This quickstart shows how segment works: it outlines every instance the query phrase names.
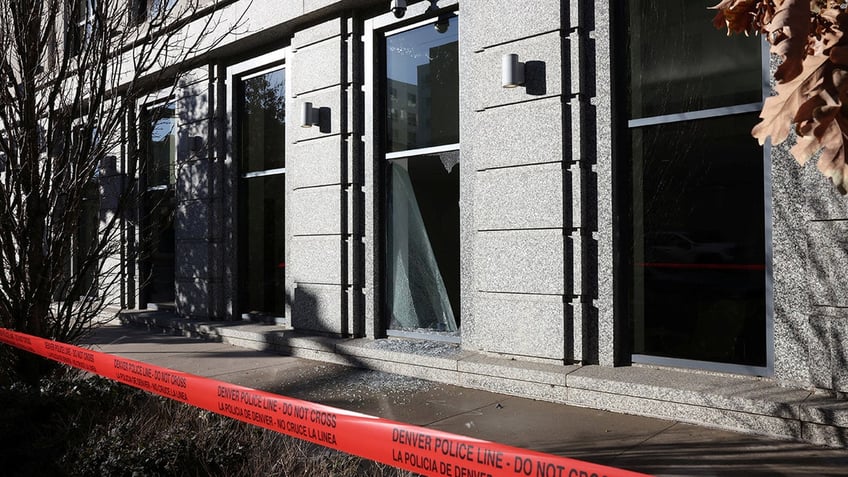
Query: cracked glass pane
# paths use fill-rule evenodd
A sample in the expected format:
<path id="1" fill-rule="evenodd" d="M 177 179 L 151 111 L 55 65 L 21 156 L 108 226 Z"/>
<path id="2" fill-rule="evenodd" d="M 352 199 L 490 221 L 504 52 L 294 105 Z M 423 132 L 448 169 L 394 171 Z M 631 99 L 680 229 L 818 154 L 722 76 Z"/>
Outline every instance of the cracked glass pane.
<path id="1" fill-rule="evenodd" d="M 389 168 L 390 172 L 387 242 L 387 302 L 391 329 L 408 331 L 429 330 L 450 332 L 457 331 L 459 322 L 459 168 L 456 163 L 449 169 L 435 156 L 422 156 L 391 161 Z"/>

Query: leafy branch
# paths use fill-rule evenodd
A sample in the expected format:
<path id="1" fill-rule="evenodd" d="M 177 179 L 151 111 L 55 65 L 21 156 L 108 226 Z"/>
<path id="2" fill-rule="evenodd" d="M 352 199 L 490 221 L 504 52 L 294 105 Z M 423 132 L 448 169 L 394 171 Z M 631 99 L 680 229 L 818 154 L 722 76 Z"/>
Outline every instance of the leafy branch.
<path id="1" fill-rule="evenodd" d="M 793 127 L 796 137 L 791 153 L 801 165 L 820 152 L 817 164 L 820 171 L 832 181 L 841 194 L 848 194 L 848 163 L 846 159 L 848 140 L 848 39 L 845 34 L 848 29 L 848 2 L 829 0 L 724 0 L 712 8 L 718 10 L 713 22 L 717 28 L 726 28 L 728 35 L 762 33 L 771 46 L 770 53 L 781 56 L 782 60 L 774 75 L 776 95 L 766 99 L 760 117 L 762 121 L 753 128 L 752 134 L 763 145 L 769 136 L 774 144 L 780 144 L 788 138 Z"/>

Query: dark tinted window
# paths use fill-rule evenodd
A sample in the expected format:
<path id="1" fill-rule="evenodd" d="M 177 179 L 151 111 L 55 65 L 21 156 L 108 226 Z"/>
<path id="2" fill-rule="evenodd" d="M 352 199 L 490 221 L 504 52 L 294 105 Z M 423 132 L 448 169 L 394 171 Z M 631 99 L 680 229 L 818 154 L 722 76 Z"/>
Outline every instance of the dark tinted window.
<path id="1" fill-rule="evenodd" d="M 148 139 L 147 174 L 147 183 L 149 187 L 176 183 L 174 169 L 176 157 L 176 110 L 175 103 L 171 103 L 165 106 L 150 111 L 150 131 Z"/>
<path id="2" fill-rule="evenodd" d="M 713 27 L 711 20 L 716 11 L 706 9 L 718 2 L 712 0 L 706 1 L 630 0 L 629 49 L 631 78 L 630 93 L 630 118 L 640 118 L 750 103 L 761 102 L 763 86 L 759 36 L 752 39 L 739 34 L 728 38 Z"/>
<path id="3" fill-rule="evenodd" d="M 239 274 L 240 312 L 266 314 L 277 316 L 284 316 L 285 296 L 285 175 L 283 171 L 285 166 L 285 68 L 277 69 L 238 81 L 238 128 L 239 133 L 238 158 L 242 176 L 239 182 Z"/>
<path id="4" fill-rule="evenodd" d="M 243 313 L 256 312 L 272 313 L 280 316 L 284 314 L 285 278 L 285 174 L 279 174 L 268 176 L 241 180 L 240 246 L 241 250 L 240 285 L 242 302 L 240 306 Z"/>
<path id="5" fill-rule="evenodd" d="M 756 114 L 747 114 L 632 129 L 634 183 L 637 187 L 633 202 L 634 228 L 634 263 L 635 313 L 640 334 L 635 351 L 641 354 L 765 366 L 765 267 L 763 198 L 764 194 L 762 150 L 748 132 L 757 119 Z"/>
<path id="6" fill-rule="evenodd" d="M 755 113 L 738 114 L 738 109 L 721 109 L 755 103 L 762 100 L 762 74 L 761 39 L 741 36 L 728 38 L 712 26 L 713 11 L 705 8 L 716 2 L 681 0 L 636 0 L 625 3 L 628 12 L 629 119 L 644 119 L 631 125 L 625 167 L 630 169 L 627 184 L 633 224 L 622 247 L 630 247 L 632 278 L 630 284 L 635 354 L 763 367 L 767 365 L 766 334 L 766 279 L 764 173 L 763 150 L 749 134 L 758 119 Z"/>
<path id="7" fill-rule="evenodd" d="M 239 123 L 241 136 L 240 144 L 241 150 L 240 159 L 241 173 L 285 167 L 285 69 L 279 69 L 240 82 L 240 106 Z"/>

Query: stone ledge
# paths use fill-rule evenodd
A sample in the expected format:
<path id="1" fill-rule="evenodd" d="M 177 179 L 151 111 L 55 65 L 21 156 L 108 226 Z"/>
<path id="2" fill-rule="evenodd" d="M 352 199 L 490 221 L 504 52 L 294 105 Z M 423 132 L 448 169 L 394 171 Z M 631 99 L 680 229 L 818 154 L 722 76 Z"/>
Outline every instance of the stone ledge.
<path id="1" fill-rule="evenodd" d="M 532 362 L 500 358 L 476 353 L 470 353 L 467 357 L 457 362 L 457 367 L 459 371 L 468 373 L 522 381 L 536 382 L 553 386 L 566 387 L 566 378 L 569 373 L 579 369 L 579 365 L 561 365 Z"/>
<path id="2" fill-rule="evenodd" d="M 145 327 L 149 330 L 154 329 L 172 334 L 178 334 L 190 337 L 197 337 L 221 341 L 220 336 L 213 330 L 217 329 L 216 323 L 227 326 L 226 322 L 201 321 L 175 317 L 172 311 L 164 310 L 123 310 L 118 315 L 119 321 L 123 324 L 128 324 L 141 327 Z"/>
<path id="3" fill-rule="evenodd" d="M 568 375 L 567 387 L 615 394 L 645 398 L 672 403 L 685 404 L 799 420 L 801 403 L 810 397 L 810 391 L 780 387 L 765 379 L 731 375 L 681 371 L 664 368 L 586 366 Z"/>
<path id="4" fill-rule="evenodd" d="M 801 420 L 806 422 L 831 426 L 836 426 L 848 429 L 848 402 L 820 395 L 815 395 L 806 400 L 801 406 Z"/>
<path id="5" fill-rule="evenodd" d="M 801 423 L 796 420 L 717 408 L 703 405 L 679 403 L 644 397 L 608 393 L 601 391 L 568 388 L 568 400 L 566 404 L 610 411 L 672 420 L 748 433 L 761 434 L 788 439 L 802 439 Z"/>
<path id="6" fill-rule="evenodd" d="M 661 368 L 627 367 L 611 368 L 596 366 L 586 366 L 568 375 L 567 382 L 570 404 L 627 413 L 647 415 L 790 439 L 807 441 L 815 444 L 836 447 L 848 447 L 848 402 L 825 394 L 816 394 L 809 390 L 782 387 L 764 378 L 676 370 Z"/>
<path id="7" fill-rule="evenodd" d="M 774 382 L 763 378 L 639 366 L 617 367 L 562 365 L 505 359 L 461 349 L 458 344 L 394 339 L 379 340 L 334 338 L 301 334 L 281 326 L 246 322 L 199 321 L 177 318 L 168 311 L 133 311 L 120 313 L 121 321 L 173 333 L 225 342 L 236 346 L 404 375 L 503 394 L 625 413 L 655 417 L 809 442 L 834 447 L 848 447 L 848 401 L 806 390 L 780 387 Z"/>
<path id="8" fill-rule="evenodd" d="M 401 364 L 414 365 L 418 366 L 456 371 L 456 362 L 458 358 L 466 354 L 456 344 L 446 343 L 421 341 L 419 347 L 417 342 L 391 338 L 384 340 L 354 339 L 341 343 L 337 346 L 337 351 L 348 356 L 373 359 Z"/>

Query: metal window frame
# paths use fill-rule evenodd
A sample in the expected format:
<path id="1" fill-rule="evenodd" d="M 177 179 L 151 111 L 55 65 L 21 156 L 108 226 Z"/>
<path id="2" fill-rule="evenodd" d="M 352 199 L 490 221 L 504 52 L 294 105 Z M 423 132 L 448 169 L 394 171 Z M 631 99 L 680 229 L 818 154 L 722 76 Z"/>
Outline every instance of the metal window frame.
<path id="1" fill-rule="evenodd" d="M 257 70 L 253 69 L 248 69 L 249 73 L 237 75 L 233 77 L 233 81 L 241 82 L 262 76 L 268 73 L 280 70 L 285 70 L 288 72 L 284 63 L 276 62 L 276 63 Z M 249 172 L 239 172 L 239 178 L 246 179 L 264 177 L 285 174 L 287 168 L 275 168 Z M 254 65 L 254 60 L 249 60 L 245 62 L 250 66 Z M 230 107 L 234 108 L 237 106 L 233 103 Z M 230 117 L 236 117 L 231 114 Z"/>
<path id="2" fill-rule="evenodd" d="M 276 168 L 272 169 L 242 173 L 239 177 L 246 179 L 264 177 L 272 176 L 277 175 L 281 175 L 286 173 L 286 168 Z"/>
<path id="3" fill-rule="evenodd" d="M 248 172 L 241 172 L 234 153 L 235 136 L 233 128 L 239 120 L 237 112 L 236 95 L 236 84 L 268 73 L 282 69 L 288 73 L 288 68 L 286 64 L 286 58 L 291 54 L 290 47 L 285 47 L 226 67 L 226 98 L 227 112 L 226 139 L 228 146 L 226 160 L 228 164 L 237 170 L 237 178 L 253 178 L 286 173 L 286 168 L 279 168 Z M 288 101 L 289 92 L 287 87 L 285 95 Z"/>
<path id="4" fill-rule="evenodd" d="M 757 366 L 666 357 L 632 353 L 631 363 L 669 367 L 696 369 L 713 372 L 772 377 L 774 373 L 775 352 L 774 339 L 774 318 L 775 314 L 773 281 L 773 232 L 772 228 L 773 206 L 771 157 L 771 142 L 767 141 L 762 152 L 764 191 L 763 203 L 764 223 L 764 251 L 765 269 L 764 273 L 765 287 L 765 328 L 766 366 Z M 761 39 L 761 80 L 762 98 L 761 102 L 698 110 L 651 117 L 633 119 L 627 121 L 627 132 L 640 127 L 667 124 L 678 122 L 729 116 L 760 111 L 766 98 L 770 96 L 771 90 L 769 49 L 765 39 Z"/>
<path id="5" fill-rule="evenodd" d="M 234 252 L 232 260 L 233 268 L 231 287 L 233 316 L 245 320 L 250 319 L 254 314 L 241 310 L 239 270 L 240 266 L 239 247 L 240 238 L 238 233 L 240 217 L 239 211 L 240 180 L 286 175 L 286 168 L 278 168 L 248 172 L 241 172 L 235 153 L 235 143 L 237 136 L 234 130 L 240 120 L 237 111 L 238 107 L 236 93 L 238 83 L 280 69 L 286 70 L 287 78 L 289 70 L 286 61 L 291 55 L 291 46 L 286 46 L 240 62 L 226 65 L 226 118 L 225 131 L 226 151 L 225 166 L 235 171 L 235 178 L 233 182 L 231 203 L 235 212 L 233 215 L 232 248 Z M 271 320 L 279 325 L 288 326 L 286 309 L 290 304 L 284 303 L 282 315 L 266 312 L 261 313 L 261 318 Z M 287 253 L 289 242 L 285 237 L 289 232 L 287 226 L 284 235 L 284 253 Z M 287 86 L 285 92 L 287 103 L 290 98 L 290 90 Z M 287 288 L 287 282 L 282 285 Z M 286 199 L 286 206 L 290 203 Z M 285 280 L 288 281 L 288 273 Z"/>
<path id="6" fill-rule="evenodd" d="M 139 114 L 136 116 L 141 120 L 149 122 L 152 118 L 151 113 L 152 111 L 166 107 L 170 104 L 174 104 L 175 131 L 178 127 L 179 109 L 179 104 L 174 94 L 169 90 L 161 90 L 150 94 L 145 98 L 145 102 L 139 107 Z M 137 171 L 139 175 L 145 177 L 145 192 L 158 191 L 172 189 L 176 189 L 176 172 L 178 157 L 175 157 L 174 166 L 175 183 L 171 183 L 153 186 L 146 186 L 146 182 L 147 170 L 141 171 Z M 179 155 L 179 132 L 174 133 L 175 149 Z M 144 124 L 146 125 L 138 130 L 147 133 L 152 132 L 152 124 Z M 147 150 L 147 146 L 145 146 L 145 154 L 150 154 Z M 142 140 L 149 141 L 148 136 Z M 146 162 L 150 158 L 145 158 Z"/>
<path id="7" fill-rule="evenodd" d="M 439 154 L 445 152 L 460 151 L 460 143 L 452 143 L 454 144 L 449 144 L 429 147 L 397 151 L 384 154 L 386 160 L 391 160 L 407 158 L 419 156 Z"/>
<path id="8" fill-rule="evenodd" d="M 96 14 L 97 2 L 103 0 L 75 0 L 78 8 L 81 8 L 80 17 L 73 19 L 74 27 L 78 36 L 84 27 L 84 36 L 78 37 L 80 51 L 75 54 L 81 53 L 85 46 L 91 39 L 97 26 L 96 23 Z"/>
<path id="9" fill-rule="evenodd" d="M 377 58 L 382 49 L 376 44 L 391 36 L 423 26 L 436 23 L 440 15 L 421 17 L 427 14 L 429 2 L 420 2 L 409 5 L 404 18 L 396 18 L 391 11 L 365 20 L 362 39 L 364 46 L 364 56 L 365 60 L 363 88 L 366 117 L 371 116 L 363 136 L 365 147 L 365 157 L 369 159 L 374 168 L 370 177 L 373 182 L 370 187 L 379 212 L 376 226 L 370 228 L 371 233 L 377 234 L 368 243 L 374 243 L 370 252 L 375 258 L 371 272 L 376 284 L 373 297 L 375 305 L 374 330 L 375 337 L 388 336 L 460 343 L 461 336 L 441 336 L 434 333 L 419 333 L 408 331 L 390 329 L 384 297 L 386 287 L 384 266 L 385 246 L 385 225 L 380 223 L 385 216 L 385 203 L 384 173 L 380 170 L 387 163 L 394 160 L 461 150 L 461 142 L 416 149 L 389 152 L 385 151 L 385 145 L 380 142 L 385 119 L 374 117 L 385 113 L 377 108 L 384 104 L 379 96 L 383 92 L 378 75 L 382 70 L 378 65 L 385 61 L 385 57 Z M 440 11 L 448 11 L 459 16 L 459 0 L 440 1 Z"/>
<path id="10" fill-rule="evenodd" d="M 762 108 L 762 102 L 756 102 L 739 105 L 684 112 L 658 116 L 647 117 L 628 120 L 628 129 L 632 129 L 640 127 L 704 119 L 720 117 L 753 112 L 759 112 Z"/>
<path id="11" fill-rule="evenodd" d="M 176 130 L 178 126 L 179 105 L 173 89 L 160 89 L 147 94 L 135 109 L 136 126 L 138 144 L 149 142 L 149 135 L 153 129 L 151 120 L 153 117 L 152 112 L 174 103 L 175 132 L 174 137 L 176 154 L 179 154 L 179 135 Z M 174 157 L 174 172 L 175 182 L 161 185 L 149 186 L 147 184 L 149 153 L 149 145 L 138 148 L 138 152 L 144 151 L 144 169 L 137 163 L 135 172 L 145 196 L 150 192 L 163 191 L 172 191 L 176 195 L 176 170 L 178 157 Z M 147 218 L 153 209 L 145 197 L 139 204 L 138 210 L 139 216 L 139 222 L 135 232 L 136 236 L 134 240 L 137 247 L 147 246 L 147 231 L 143 225 L 147 223 Z M 140 309 L 154 310 L 158 309 L 157 303 L 149 301 L 149 296 L 146 288 L 150 285 L 144 282 L 150 277 L 145 277 L 137 283 L 137 303 Z M 143 277 L 142 269 L 149 266 L 150 257 L 136 261 L 137 277 Z M 177 303 L 177 295 L 175 290 L 174 303 Z"/>
<path id="12" fill-rule="evenodd" d="M 397 24 L 406 21 L 406 17 L 399 19 L 395 18 L 391 14 L 391 20 L 385 23 L 383 29 L 375 29 L 372 33 L 381 36 L 381 40 L 384 41 L 390 37 L 419 28 L 423 26 L 434 25 L 439 19 L 440 15 L 431 16 L 397 28 L 391 28 L 392 24 Z M 388 152 L 384 153 L 384 159 L 390 160 L 442 153 L 442 152 L 459 151 L 461 143 L 462 142 Z M 412 14 L 412 18 L 418 15 L 423 15 L 427 13 L 425 2 L 416 5 L 422 12 Z M 369 65 L 374 65 L 376 60 L 371 49 L 372 56 Z M 459 2 L 452 2 L 443 8 L 452 8 Z M 458 17 L 460 13 L 458 9 L 450 12 Z M 385 62 L 385 58 L 380 59 Z"/>
<path id="13" fill-rule="evenodd" d="M 78 274 L 80 270 L 76 270 L 79 266 L 77 262 L 80 258 L 77 253 L 77 249 L 80 245 L 78 240 L 81 224 L 77 224 L 75 233 L 71 239 L 72 245 L 71 254 L 68 258 L 70 259 L 70 270 L 72 274 Z M 85 120 L 81 117 L 76 117 L 71 121 L 72 133 L 72 137 L 76 137 L 77 142 L 81 140 L 81 130 Z M 100 185 L 98 174 L 101 168 L 97 167 L 93 172 L 86 186 L 93 184 Z M 76 299 L 80 301 L 97 299 L 97 295 L 81 295 Z M 97 143 L 97 128 L 92 129 L 92 142 Z M 0 172 L 4 171 L 3 170 L 5 155 L 0 158 Z M 99 223 L 97 229 L 93 232 L 98 241 L 100 238 Z M 92 278 L 95 284 L 101 282 L 96 272 Z M 84 195 L 81 199 L 81 203 L 92 200 Z M 103 200 L 98 191 L 97 200 L 98 204 Z"/>

